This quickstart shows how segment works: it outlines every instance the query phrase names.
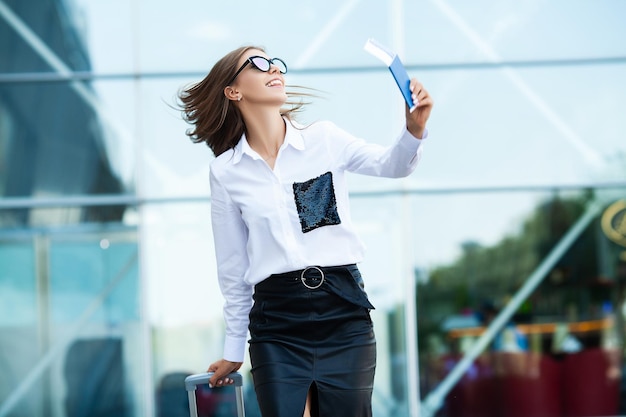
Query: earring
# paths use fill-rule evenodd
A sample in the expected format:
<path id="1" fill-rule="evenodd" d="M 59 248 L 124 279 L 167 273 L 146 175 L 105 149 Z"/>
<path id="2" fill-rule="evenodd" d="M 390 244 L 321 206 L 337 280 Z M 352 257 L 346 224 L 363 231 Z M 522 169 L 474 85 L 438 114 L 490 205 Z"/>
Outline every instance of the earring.
<path id="1" fill-rule="evenodd" d="M 239 96 L 237 100 L 238 101 L 240 102 L 241 100 L 241 96 Z"/>

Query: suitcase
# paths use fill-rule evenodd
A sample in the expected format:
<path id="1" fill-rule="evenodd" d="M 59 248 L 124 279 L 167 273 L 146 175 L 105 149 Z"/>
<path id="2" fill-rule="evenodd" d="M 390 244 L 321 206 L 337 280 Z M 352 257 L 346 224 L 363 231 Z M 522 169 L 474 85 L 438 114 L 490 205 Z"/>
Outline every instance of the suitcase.
<path id="1" fill-rule="evenodd" d="M 209 380 L 214 373 L 203 373 L 201 374 L 197 374 L 191 375 L 185 378 L 185 384 L 188 395 L 190 413 L 190 417 L 198 417 L 198 412 L 196 400 L 196 389 L 199 384 L 208 384 Z M 243 379 L 241 374 L 237 372 L 228 375 L 227 377 L 233 380 L 235 389 L 237 413 L 238 417 L 245 417 L 244 403 L 243 398 Z"/>

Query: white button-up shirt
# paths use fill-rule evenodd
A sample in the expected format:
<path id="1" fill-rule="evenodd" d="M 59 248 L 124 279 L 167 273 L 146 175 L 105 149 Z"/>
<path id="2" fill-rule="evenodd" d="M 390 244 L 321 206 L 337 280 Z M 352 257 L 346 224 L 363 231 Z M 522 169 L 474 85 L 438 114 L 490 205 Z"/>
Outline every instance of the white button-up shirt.
<path id="1" fill-rule="evenodd" d="M 234 362 L 243 362 L 254 285 L 273 274 L 302 269 L 312 265 L 333 266 L 357 263 L 363 259 L 364 246 L 356 234 L 351 220 L 345 171 L 368 175 L 386 177 L 404 177 L 413 172 L 420 158 L 422 140 L 412 136 L 405 128 L 395 142 L 389 147 L 368 143 L 351 135 L 329 122 L 318 122 L 306 127 L 286 120 L 286 136 L 277 156 L 273 170 L 249 145 L 244 134 L 234 149 L 224 152 L 211 163 L 210 172 L 212 223 L 220 288 L 225 299 L 224 312 L 226 331 L 224 358 Z"/>

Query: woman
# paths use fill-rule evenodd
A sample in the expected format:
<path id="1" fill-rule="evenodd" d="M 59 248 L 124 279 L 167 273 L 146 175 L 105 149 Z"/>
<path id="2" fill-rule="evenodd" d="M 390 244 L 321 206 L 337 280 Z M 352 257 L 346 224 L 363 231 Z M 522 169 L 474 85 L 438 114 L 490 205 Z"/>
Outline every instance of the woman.
<path id="1" fill-rule="evenodd" d="M 427 91 L 414 78 L 410 84 L 417 107 L 406 111 L 406 123 L 398 139 L 388 148 L 367 143 L 350 135 L 329 122 L 318 122 L 306 127 L 296 124 L 291 115 L 302 106 L 297 104 L 285 109 L 289 95 L 285 89 L 286 64 L 278 58 L 270 59 L 261 47 L 247 46 L 232 51 L 217 62 L 205 79 L 181 92 L 180 97 L 186 120 L 195 127 L 186 133 L 196 142 L 206 142 L 216 156 L 210 171 L 212 222 L 220 287 L 225 299 L 224 311 L 226 334 L 223 358 L 209 366 L 208 371 L 215 373 L 210 382 L 214 387 L 232 384 L 227 374 L 239 369 L 243 362 L 248 329 L 250 334 L 249 347 L 254 384 L 261 411 L 264 417 L 323 416 L 371 416 L 371 402 L 376 356 L 375 340 L 369 313 L 372 308 L 363 289 L 363 282 L 356 264 L 362 260 L 364 249 L 351 224 L 345 178 L 346 172 L 388 177 L 402 177 L 411 173 L 418 162 L 432 103 Z"/>

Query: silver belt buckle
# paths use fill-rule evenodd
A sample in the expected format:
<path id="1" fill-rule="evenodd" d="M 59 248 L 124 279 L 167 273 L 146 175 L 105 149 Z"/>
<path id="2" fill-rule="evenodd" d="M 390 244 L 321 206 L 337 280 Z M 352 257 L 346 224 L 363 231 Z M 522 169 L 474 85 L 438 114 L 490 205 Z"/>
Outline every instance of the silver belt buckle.
<path id="1" fill-rule="evenodd" d="M 318 289 L 323 283 L 325 279 L 325 275 L 321 268 L 320 268 L 316 266 L 312 266 L 305 268 L 302 272 L 300 278 L 304 286 L 309 289 L 312 290 Z M 316 285 L 309 285 L 306 281 L 308 280 L 305 276 L 306 272 L 312 269 L 319 271 L 319 272 L 321 276 L 319 283 Z"/>

